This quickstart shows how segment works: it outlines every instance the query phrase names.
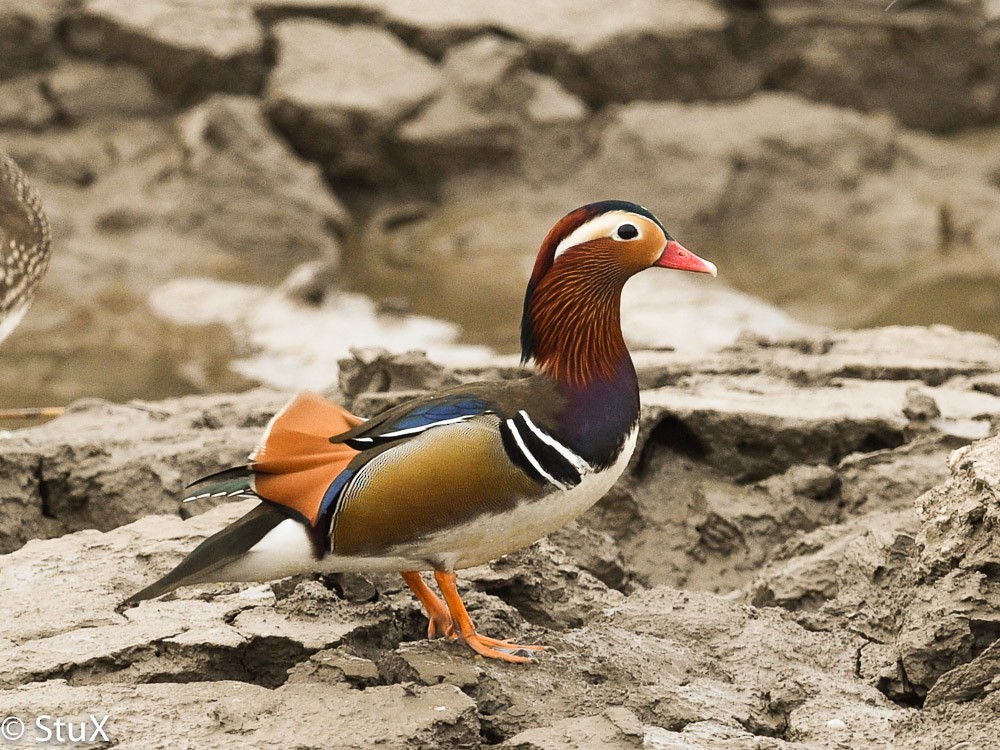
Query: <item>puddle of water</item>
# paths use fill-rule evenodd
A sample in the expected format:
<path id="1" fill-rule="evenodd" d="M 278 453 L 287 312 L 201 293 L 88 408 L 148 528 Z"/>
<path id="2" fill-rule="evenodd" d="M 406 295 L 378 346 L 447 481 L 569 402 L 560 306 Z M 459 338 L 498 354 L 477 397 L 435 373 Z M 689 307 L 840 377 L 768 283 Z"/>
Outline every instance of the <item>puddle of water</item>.
<path id="1" fill-rule="evenodd" d="M 231 366 L 240 375 L 278 388 L 322 390 L 336 384 L 338 370 L 337 361 L 348 356 L 352 348 L 383 347 L 393 352 L 424 348 L 432 359 L 454 366 L 485 363 L 493 353 L 488 347 L 458 344 L 459 328 L 455 324 L 421 315 L 399 316 L 379 313 L 374 302 L 356 292 L 333 295 L 319 307 L 306 306 L 266 287 L 226 282 L 204 278 L 188 278 L 170 282 L 154 290 L 150 297 L 152 309 L 167 320 L 180 325 L 206 325 L 214 323 L 225 325 L 251 352 L 234 360 Z"/>

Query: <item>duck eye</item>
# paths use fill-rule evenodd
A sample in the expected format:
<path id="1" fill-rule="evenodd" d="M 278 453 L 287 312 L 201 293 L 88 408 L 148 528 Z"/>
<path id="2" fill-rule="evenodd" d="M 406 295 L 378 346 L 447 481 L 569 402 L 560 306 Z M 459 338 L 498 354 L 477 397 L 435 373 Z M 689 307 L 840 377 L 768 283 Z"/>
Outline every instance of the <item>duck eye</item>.
<path id="1" fill-rule="evenodd" d="M 625 223 L 618 227 L 615 233 L 615 238 L 622 240 L 630 240 L 636 238 L 639 233 L 637 228 L 633 224 Z"/>

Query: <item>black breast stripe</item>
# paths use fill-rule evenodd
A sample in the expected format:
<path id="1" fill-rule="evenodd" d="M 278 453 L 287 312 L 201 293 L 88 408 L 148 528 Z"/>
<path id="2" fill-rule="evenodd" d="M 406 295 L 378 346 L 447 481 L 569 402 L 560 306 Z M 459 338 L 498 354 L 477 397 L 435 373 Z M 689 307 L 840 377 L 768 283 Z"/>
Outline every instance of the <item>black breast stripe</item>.
<path id="1" fill-rule="evenodd" d="M 505 420 L 499 424 L 504 447 L 507 454 L 516 465 L 539 482 L 556 484 L 564 489 L 578 485 L 582 479 L 581 469 L 584 465 L 581 458 L 576 464 L 567 457 L 568 449 L 561 451 L 552 445 L 556 440 L 535 426 L 522 410 L 514 418 Z"/>

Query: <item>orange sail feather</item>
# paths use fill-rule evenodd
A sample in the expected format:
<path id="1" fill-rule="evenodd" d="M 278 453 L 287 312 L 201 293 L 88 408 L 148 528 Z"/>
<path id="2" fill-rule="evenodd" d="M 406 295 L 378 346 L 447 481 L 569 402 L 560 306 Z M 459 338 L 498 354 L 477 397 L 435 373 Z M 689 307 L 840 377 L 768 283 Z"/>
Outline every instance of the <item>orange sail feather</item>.
<path id="1" fill-rule="evenodd" d="M 250 457 L 254 491 L 267 500 L 294 510 L 316 526 L 324 494 L 336 478 L 359 452 L 343 443 L 330 443 L 329 438 L 352 429 L 365 421 L 315 393 L 305 392 L 298 395 L 272 419 L 261 441 Z"/>

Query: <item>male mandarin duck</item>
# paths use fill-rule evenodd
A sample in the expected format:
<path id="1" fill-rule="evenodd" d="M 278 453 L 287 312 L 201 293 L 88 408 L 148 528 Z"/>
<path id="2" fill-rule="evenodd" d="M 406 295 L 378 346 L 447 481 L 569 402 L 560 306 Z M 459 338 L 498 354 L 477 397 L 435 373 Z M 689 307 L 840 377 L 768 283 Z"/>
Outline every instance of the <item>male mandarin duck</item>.
<path id="1" fill-rule="evenodd" d="M 252 511 L 206 540 L 165 577 L 131 597 L 128 604 L 155 597 L 185 585 L 221 581 L 263 581 L 308 572 L 399 572 L 429 614 L 428 635 L 462 640 L 481 655 L 521 663 L 539 646 L 521 646 L 477 633 L 456 588 L 456 570 L 476 566 L 530 544 L 575 518 L 602 497 L 622 474 L 636 444 L 639 415 L 638 381 L 620 326 L 620 294 L 627 279 L 646 268 L 657 267 L 716 274 L 716 267 L 680 246 L 651 212 L 628 201 L 603 201 L 578 208 L 558 222 L 543 241 L 525 294 L 521 334 L 522 359 L 535 361 L 538 373 L 522 380 L 460 385 L 406 402 L 366 421 L 312 393 L 300 394 L 272 419 L 247 466 L 227 470 L 197 481 L 188 499 L 209 496 L 251 497 L 263 500 Z M 426 585 L 419 571 L 433 571 L 445 602 Z"/>
<path id="2" fill-rule="evenodd" d="M 38 196 L 14 161 L 0 152 L 0 341 L 4 340 L 19 323 L 33 300 L 38 283 L 48 267 L 50 244 L 49 224 Z"/>

